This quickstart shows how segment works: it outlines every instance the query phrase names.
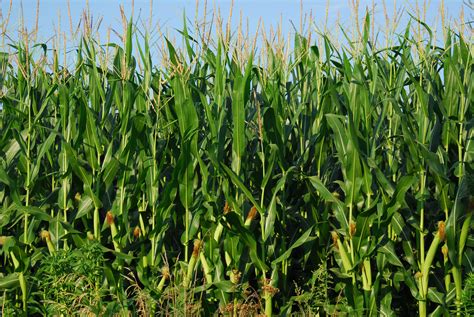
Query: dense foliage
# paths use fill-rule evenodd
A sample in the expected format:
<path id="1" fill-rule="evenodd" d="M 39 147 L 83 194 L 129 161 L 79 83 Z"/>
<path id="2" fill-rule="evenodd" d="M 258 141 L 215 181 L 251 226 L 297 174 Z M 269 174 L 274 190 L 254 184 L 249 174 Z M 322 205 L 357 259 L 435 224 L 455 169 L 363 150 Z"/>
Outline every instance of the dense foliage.
<path id="1" fill-rule="evenodd" d="M 298 312 L 360 316 L 430 314 L 437 316 L 472 311 L 472 281 L 464 282 L 473 269 L 474 154 L 473 133 L 474 68 L 472 43 L 460 32 L 446 30 L 443 47 L 435 46 L 431 38 L 416 40 L 408 25 L 404 34 L 394 35 L 393 44 L 380 50 L 373 45 L 368 15 L 359 40 L 337 49 L 328 37 L 295 36 L 290 55 L 285 54 L 284 47 L 263 41 L 257 55 L 251 44 L 218 32 L 215 42 L 197 41 L 184 25 L 182 51 L 166 41 L 167 54 L 161 65 L 153 66 L 148 35 L 140 36 L 131 21 L 125 29 L 123 45 L 100 45 L 87 33 L 78 42 L 73 68 L 60 65 L 58 51 L 23 41 L 12 45 L 12 52 L 0 54 L 0 221 L 2 310 L 7 316 L 16 313 L 126 315 L 221 313 L 231 315 L 275 314 L 282 315 Z"/>

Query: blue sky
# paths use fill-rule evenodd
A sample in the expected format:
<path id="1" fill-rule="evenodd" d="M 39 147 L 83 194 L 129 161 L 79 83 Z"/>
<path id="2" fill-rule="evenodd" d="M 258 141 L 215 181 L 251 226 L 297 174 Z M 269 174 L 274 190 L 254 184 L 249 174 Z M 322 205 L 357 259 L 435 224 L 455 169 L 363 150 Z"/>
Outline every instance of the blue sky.
<path id="1" fill-rule="evenodd" d="M 241 11 L 244 19 L 248 19 L 250 28 L 255 30 L 260 16 L 267 26 L 277 24 L 281 18 L 283 23 L 282 27 L 285 34 L 292 31 L 291 20 L 298 27 L 300 18 L 300 0 L 234 0 L 234 24 L 238 23 L 238 16 Z M 182 11 L 184 8 L 190 17 L 194 16 L 196 4 L 195 0 L 153 0 L 153 22 L 172 29 L 182 25 Z M 39 21 L 40 28 L 39 38 L 44 40 L 50 37 L 58 26 L 58 17 L 61 16 L 61 30 L 69 30 L 69 20 L 66 0 L 40 0 Z M 90 10 L 95 18 L 103 17 L 102 23 L 104 35 L 108 26 L 120 29 L 120 16 L 119 5 L 123 4 L 126 14 L 131 12 L 132 0 L 89 0 Z M 36 0 L 13 0 L 12 13 L 8 29 L 14 30 L 18 25 L 22 9 L 26 25 L 30 30 L 34 28 L 36 13 Z M 341 23 L 351 25 L 349 0 L 331 0 L 329 7 L 329 22 L 333 24 L 339 14 Z M 302 0 L 303 10 L 306 14 L 311 11 L 316 18 L 316 23 L 322 26 L 325 15 L 326 0 Z M 139 14 L 144 19 L 148 19 L 150 15 L 150 0 L 135 0 L 135 16 Z M 81 13 L 86 6 L 86 0 L 70 0 L 73 22 L 77 23 Z M 463 0 L 445 0 L 446 11 L 453 17 L 459 16 L 460 11 L 463 6 Z M 438 10 L 441 0 L 432 0 L 427 15 L 428 22 L 433 25 L 439 16 Z M 219 7 L 225 17 L 230 7 L 231 0 L 208 0 L 208 12 L 214 6 Z M 376 5 L 376 15 L 377 21 L 383 23 L 383 1 L 373 1 Z M 397 0 L 397 6 L 411 12 L 416 1 L 409 1 Z M 367 7 L 372 8 L 372 0 L 360 0 L 360 6 L 362 13 Z M 9 0 L 0 0 L 4 20 L 9 6 Z M 386 0 L 387 7 L 392 8 L 395 0 Z M 200 14 L 202 14 L 204 1 L 200 0 Z M 424 1 L 418 1 L 421 5 Z"/>
<path id="2" fill-rule="evenodd" d="M 269 27 L 282 22 L 282 31 L 284 35 L 294 33 L 293 25 L 299 29 L 301 5 L 305 14 L 312 12 L 316 28 L 324 28 L 327 0 L 292 0 L 235 0 L 232 24 L 234 30 L 239 21 L 240 12 L 242 15 L 244 24 L 248 22 L 250 35 L 254 33 L 260 17 L 264 23 L 268 32 Z M 52 37 L 59 26 L 69 39 L 70 22 L 69 24 L 67 0 L 40 0 L 39 15 L 39 29 L 37 41 L 50 43 Z M 162 30 L 169 30 L 173 36 L 173 29 L 182 27 L 183 8 L 189 17 L 193 21 L 196 7 L 196 0 L 153 0 L 152 25 L 160 25 Z M 108 27 L 110 27 L 122 33 L 119 5 L 123 4 L 126 16 L 131 14 L 132 0 L 89 0 L 89 8 L 95 21 L 102 19 L 100 31 L 101 43 L 105 42 Z M 14 38 L 23 12 L 24 22 L 30 32 L 35 28 L 37 0 L 12 0 L 12 7 L 8 31 L 9 36 Z M 337 28 L 336 21 L 347 30 L 353 30 L 353 20 L 351 20 L 351 10 L 349 4 L 352 0 L 330 0 L 328 12 L 328 30 L 336 32 Z M 360 15 L 364 14 L 366 8 L 370 9 L 375 2 L 375 17 L 376 25 L 383 27 L 385 23 L 383 5 L 383 1 L 371 0 L 360 0 Z M 439 10 L 441 0 L 425 0 L 431 4 L 426 13 L 426 20 L 430 26 L 441 24 Z M 148 23 L 150 16 L 150 0 L 134 0 L 135 15 Z M 392 9 L 395 1 L 398 8 L 413 13 L 417 1 L 399 0 L 385 0 L 389 16 L 393 16 Z M 449 19 L 455 19 L 459 16 L 463 4 L 463 0 L 445 0 L 445 11 Z M 78 23 L 82 13 L 86 6 L 86 0 L 70 0 L 72 22 L 74 26 Z M 231 4 L 231 0 L 207 0 L 208 12 L 212 12 L 213 7 L 219 8 L 226 20 Z M 3 17 L 0 21 L 5 21 L 9 6 L 10 0 L 0 0 L 0 5 Z M 204 0 L 199 0 L 199 16 L 203 16 L 204 8 Z M 119 38 L 112 36 L 112 41 L 117 42 Z M 472 12 L 466 12 L 466 16 L 472 16 Z M 424 1 L 418 1 L 421 7 Z M 405 13 L 404 20 L 409 17 Z M 67 46 L 74 45 L 71 41 Z"/>

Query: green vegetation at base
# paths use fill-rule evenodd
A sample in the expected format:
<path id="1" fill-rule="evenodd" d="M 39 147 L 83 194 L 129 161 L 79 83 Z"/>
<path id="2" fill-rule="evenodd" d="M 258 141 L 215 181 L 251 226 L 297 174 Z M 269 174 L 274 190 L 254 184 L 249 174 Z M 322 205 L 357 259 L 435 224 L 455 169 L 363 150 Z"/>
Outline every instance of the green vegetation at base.
<path id="1" fill-rule="evenodd" d="M 461 31 L 445 30 L 444 45 L 436 46 L 427 25 L 414 19 L 410 22 L 430 34 L 425 40 L 413 36 L 411 24 L 385 48 L 374 47 L 370 18 L 367 14 L 358 39 L 339 49 L 326 35 L 296 35 L 289 54 L 287 45 L 264 39 L 257 54 L 255 41 L 216 31 L 215 41 L 199 39 L 184 25 L 182 50 L 165 39 L 166 54 L 160 66 L 152 65 L 150 35 L 139 33 L 132 21 L 125 25 L 122 44 L 100 45 L 87 31 L 78 42 L 74 67 L 60 66 L 58 51 L 26 41 L 11 44 L 12 52 L 0 54 L 0 224 L 0 285 L 3 313 L 59 315 L 209 315 L 219 312 L 227 316 L 308 314 L 362 316 L 420 315 L 445 316 L 472 312 L 473 235 L 474 187 L 473 101 L 474 80 L 473 45 Z"/>

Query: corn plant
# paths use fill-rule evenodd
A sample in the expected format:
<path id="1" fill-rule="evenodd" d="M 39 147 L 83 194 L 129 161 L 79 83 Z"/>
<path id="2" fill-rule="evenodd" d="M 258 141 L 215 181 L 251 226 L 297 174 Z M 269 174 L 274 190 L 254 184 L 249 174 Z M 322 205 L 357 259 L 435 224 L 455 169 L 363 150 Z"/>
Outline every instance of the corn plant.
<path id="1" fill-rule="evenodd" d="M 381 48 L 373 35 L 371 16 L 367 13 L 356 40 L 347 35 L 347 45 L 341 46 L 327 34 L 298 32 L 288 45 L 265 35 L 256 41 L 224 28 L 218 15 L 214 36 L 205 37 L 199 28 L 192 29 L 185 16 L 179 44 L 164 36 L 161 48 L 162 60 L 157 64 L 152 56 L 155 49 L 148 31 L 142 32 L 132 18 L 125 20 L 121 43 L 100 43 L 88 25 L 76 44 L 72 66 L 62 64 L 58 45 L 30 42 L 27 36 L 0 54 L 0 236 L 1 252 L 0 286 L 5 313 L 72 313 L 71 306 L 83 313 L 150 315 L 246 314 L 285 315 L 300 311 L 363 316 L 418 314 L 422 316 L 460 315 L 471 306 L 464 304 L 470 286 L 462 282 L 473 270 L 474 155 L 473 134 L 474 69 L 472 40 L 461 30 L 446 29 L 444 43 L 437 45 L 427 24 L 413 17 L 402 32 L 392 34 L 391 44 Z M 83 301 L 74 301 L 69 293 L 81 286 L 84 291 Z M 412 25 L 425 30 L 426 38 L 414 36 Z"/>

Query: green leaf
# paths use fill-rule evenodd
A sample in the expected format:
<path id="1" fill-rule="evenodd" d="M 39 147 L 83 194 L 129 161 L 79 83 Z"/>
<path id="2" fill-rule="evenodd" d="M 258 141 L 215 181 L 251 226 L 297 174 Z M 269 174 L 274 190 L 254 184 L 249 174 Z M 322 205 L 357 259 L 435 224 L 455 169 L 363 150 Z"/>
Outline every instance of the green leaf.
<path id="1" fill-rule="evenodd" d="M 75 219 L 79 219 L 88 214 L 94 207 L 93 201 L 92 198 L 87 195 L 82 195 L 81 200 L 79 204 L 78 211 L 76 215 Z"/>
<path id="2" fill-rule="evenodd" d="M 40 208 L 39 207 L 29 206 L 17 206 L 17 210 L 18 210 L 26 214 L 32 215 L 34 217 L 39 220 L 48 221 L 48 222 L 53 220 L 49 214 Z"/>
<path id="3" fill-rule="evenodd" d="M 231 231 L 235 232 L 248 248 L 250 256 L 254 265 L 261 271 L 268 271 L 268 267 L 266 265 L 258 255 L 257 250 L 257 242 L 249 230 L 243 225 L 241 220 L 236 213 L 232 212 L 227 214 L 225 218 L 228 223 Z"/>
<path id="4" fill-rule="evenodd" d="M 387 241 L 384 245 L 379 247 L 378 251 L 386 255 L 389 262 L 394 265 L 401 267 L 403 267 L 402 263 L 398 257 L 396 252 L 395 251 L 393 241 Z"/>
<path id="5" fill-rule="evenodd" d="M 10 178 L 5 170 L 1 165 L 0 167 L 0 181 L 8 186 L 10 186 L 12 182 Z"/>
<path id="6" fill-rule="evenodd" d="M 445 302 L 444 298 L 445 296 L 444 294 L 436 290 L 437 289 L 433 287 L 429 287 L 427 296 L 429 300 L 435 303 L 442 304 L 442 306 Z"/>
<path id="7" fill-rule="evenodd" d="M 219 290 L 224 292 L 227 293 L 231 293 L 235 291 L 236 290 L 236 286 L 230 281 L 227 280 L 223 281 L 214 281 L 212 285 L 216 286 Z"/>
<path id="8" fill-rule="evenodd" d="M 232 169 L 238 176 L 240 173 L 241 163 L 242 161 L 247 141 L 246 142 L 245 129 L 245 119 L 246 117 L 245 112 L 246 100 L 248 97 L 248 89 L 250 72 L 252 65 L 252 57 L 247 62 L 247 67 L 243 76 L 239 73 L 235 74 L 232 96 L 232 111 L 233 127 L 232 150 Z"/>
<path id="9" fill-rule="evenodd" d="M 347 230 L 349 227 L 349 221 L 346 214 L 346 208 L 343 203 L 332 194 L 321 181 L 317 176 L 308 177 L 309 181 L 325 201 L 335 204 L 335 216 L 342 226 L 343 229 Z"/>
<path id="10" fill-rule="evenodd" d="M 465 198 L 469 197 L 474 191 L 474 176 L 467 176 L 462 179 L 459 187 L 457 192 L 456 197 L 453 208 L 449 214 L 448 219 L 446 223 L 446 239 L 448 247 L 448 253 L 450 260 L 453 264 L 458 265 L 459 261 L 458 246 L 461 228 L 460 220 L 463 215 L 467 212 L 467 208 Z M 472 210 L 468 212 L 472 212 Z"/>
<path id="11" fill-rule="evenodd" d="M 6 291 L 4 290 L 10 290 L 18 288 L 20 286 L 19 277 L 19 273 L 17 273 L 15 272 L 5 276 L 1 276 L 0 279 L 0 290 Z"/>
<path id="12" fill-rule="evenodd" d="M 116 178 L 120 168 L 120 162 L 116 159 L 113 156 L 108 162 L 103 164 L 102 169 L 103 172 L 102 177 L 106 189 L 110 188 L 113 182 Z"/>
<path id="13" fill-rule="evenodd" d="M 221 166 L 227 174 L 231 179 L 231 180 L 244 194 L 252 203 L 257 209 L 258 210 L 260 214 L 264 214 L 264 211 L 257 202 L 251 193 L 248 189 L 243 183 L 241 179 L 229 168 L 225 165 L 226 164 L 221 163 Z"/>
<path id="14" fill-rule="evenodd" d="M 285 252 L 272 262 L 272 267 L 281 262 L 287 259 L 291 256 L 291 252 L 296 248 L 302 245 L 315 239 L 317 237 L 311 237 L 310 235 L 313 229 L 313 227 L 311 227 L 298 238 Z"/>
<path id="15" fill-rule="evenodd" d="M 80 165 L 77 159 L 77 155 L 73 149 L 69 144 L 64 142 L 63 144 L 65 147 L 67 155 L 68 161 L 71 165 L 75 174 L 80 178 L 84 185 L 91 187 L 92 183 L 92 176 L 85 168 Z"/>
<path id="16" fill-rule="evenodd" d="M 273 190 L 272 198 L 269 205 L 267 209 L 268 213 L 265 219 L 265 224 L 264 229 L 265 229 L 263 241 L 267 241 L 268 237 L 273 234 L 275 221 L 277 214 L 276 205 L 277 195 L 279 191 L 283 190 L 284 186 L 285 186 L 286 180 L 289 174 L 293 169 L 292 167 L 290 170 L 286 171 L 277 183 Z"/>

